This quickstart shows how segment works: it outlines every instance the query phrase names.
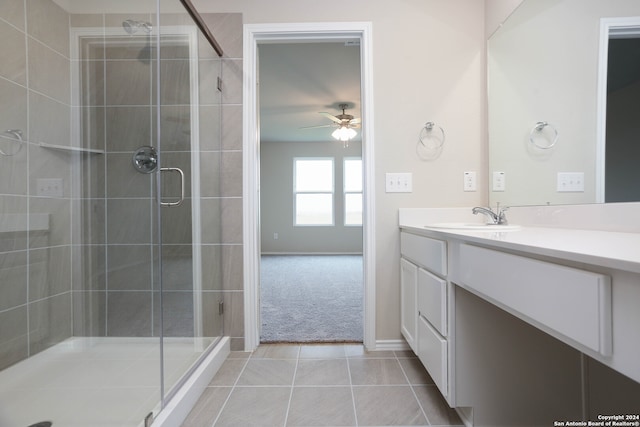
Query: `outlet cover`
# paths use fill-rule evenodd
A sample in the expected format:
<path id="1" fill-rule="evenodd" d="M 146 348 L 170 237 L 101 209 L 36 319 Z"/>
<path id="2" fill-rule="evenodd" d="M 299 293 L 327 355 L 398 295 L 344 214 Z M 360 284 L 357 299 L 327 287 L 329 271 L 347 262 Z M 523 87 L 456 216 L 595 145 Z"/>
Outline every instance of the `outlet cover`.
<path id="1" fill-rule="evenodd" d="M 493 182 L 492 187 L 493 191 L 500 192 L 501 192 L 505 191 L 506 187 L 506 176 L 505 172 L 499 171 L 494 171 L 493 174 Z"/>
<path id="2" fill-rule="evenodd" d="M 474 171 L 468 171 L 464 172 L 464 177 L 463 190 L 466 192 L 475 192 L 477 188 L 476 179 L 476 172 Z"/>

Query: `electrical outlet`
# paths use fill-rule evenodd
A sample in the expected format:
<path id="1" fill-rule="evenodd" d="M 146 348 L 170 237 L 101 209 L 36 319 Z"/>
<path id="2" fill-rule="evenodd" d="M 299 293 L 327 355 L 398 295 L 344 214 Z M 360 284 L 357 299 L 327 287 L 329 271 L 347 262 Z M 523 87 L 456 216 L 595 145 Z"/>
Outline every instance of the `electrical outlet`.
<path id="1" fill-rule="evenodd" d="M 50 178 L 51 179 L 37 179 L 36 182 L 37 187 L 36 192 L 37 196 L 44 197 L 56 197 L 60 198 L 63 197 L 63 180 Z"/>
<path id="2" fill-rule="evenodd" d="M 466 192 L 475 192 L 477 187 L 476 180 L 476 172 L 474 171 L 468 171 L 464 172 L 464 177 L 463 190 Z"/>
<path id="3" fill-rule="evenodd" d="M 386 193 L 412 193 L 412 173 L 386 173 L 385 175 Z"/>
<path id="4" fill-rule="evenodd" d="M 500 192 L 505 191 L 506 187 L 506 177 L 505 172 L 498 171 L 494 171 L 493 174 L 493 182 L 492 187 L 493 191 Z"/>

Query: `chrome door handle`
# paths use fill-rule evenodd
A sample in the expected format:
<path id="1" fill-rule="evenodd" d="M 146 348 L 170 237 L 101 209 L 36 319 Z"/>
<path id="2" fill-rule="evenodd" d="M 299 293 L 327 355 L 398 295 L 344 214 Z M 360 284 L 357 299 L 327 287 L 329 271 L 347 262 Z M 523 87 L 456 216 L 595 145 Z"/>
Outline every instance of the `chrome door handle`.
<path id="1" fill-rule="evenodd" d="M 163 207 L 178 207 L 183 203 L 184 199 L 185 190 L 184 179 L 184 172 L 180 168 L 168 167 L 160 168 L 160 172 L 177 172 L 180 177 L 180 182 L 181 190 L 179 200 L 175 202 L 164 202 L 160 201 L 160 205 Z"/>

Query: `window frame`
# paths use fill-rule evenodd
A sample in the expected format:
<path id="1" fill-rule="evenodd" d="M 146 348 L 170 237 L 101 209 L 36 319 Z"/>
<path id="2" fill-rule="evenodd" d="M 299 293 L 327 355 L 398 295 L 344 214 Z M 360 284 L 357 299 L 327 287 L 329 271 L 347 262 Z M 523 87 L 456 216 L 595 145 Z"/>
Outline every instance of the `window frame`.
<path id="1" fill-rule="evenodd" d="M 365 172 L 363 170 L 364 164 L 361 156 L 349 156 L 343 158 L 343 203 L 343 225 L 346 227 L 362 227 L 364 220 L 364 178 L 363 173 L 361 173 L 361 191 L 347 191 L 346 184 L 346 178 L 347 174 L 346 171 L 346 167 L 347 161 L 359 160 L 361 167 L 360 166 L 361 172 Z M 359 224 L 347 223 L 347 194 L 360 194 L 362 199 L 361 212 L 361 220 Z"/>
<path id="2" fill-rule="evenodd" d="M 335 221 L 335 158 L 331 156 L 307 156 L 303 157 L 293 157 L 293 204 L 293 227 L 335 227 Z M 297 173 L 298 161 L 331 161 L 331 191 L 297 191 Z M 329 194 L 331 197 L 331 223 L 321 224 L 298 224 L 297 209 L 297 194 L 320 194 L 325 195 Z"/>

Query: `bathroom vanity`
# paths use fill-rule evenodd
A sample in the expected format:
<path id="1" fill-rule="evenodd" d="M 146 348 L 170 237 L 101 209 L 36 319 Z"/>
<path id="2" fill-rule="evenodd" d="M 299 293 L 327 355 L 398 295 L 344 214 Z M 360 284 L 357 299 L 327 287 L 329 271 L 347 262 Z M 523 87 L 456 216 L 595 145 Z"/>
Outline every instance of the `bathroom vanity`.
<path id="1" fill-rule="evenodd" d="M 603 421 L 603 416 L 620 415 L 640 425 L 640 326 L 640 235 L 632 219 L 615 222 L 618 230 L 597 221 L 601 213 L 586 212 L 581 221 L 596 217 L 590 229 L 576 220 L 571 208 L 545 207 L 541 208 L 513 208 L 509 213 L 512 227 L 482 227 L 481 219 L 471 215 L 471 208 L 441 209 L 400 209 L 401 314 L 402 334 L 428 371 L 450 406 L 456 408 L 469 426 L 550 426 L 571 421 Z M 586 209 L 608 209 L 601 206 Z"/>

